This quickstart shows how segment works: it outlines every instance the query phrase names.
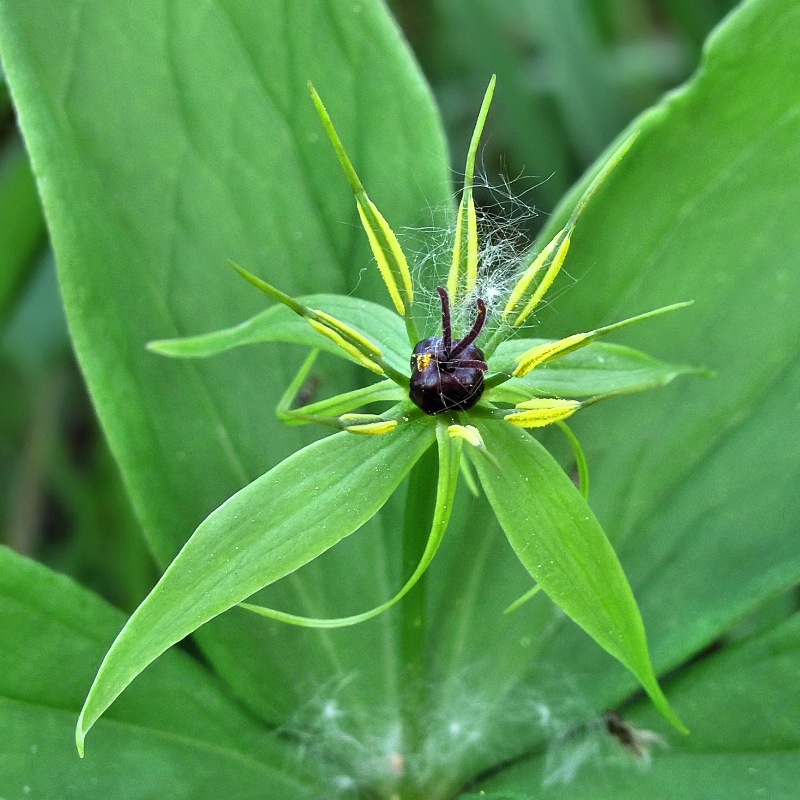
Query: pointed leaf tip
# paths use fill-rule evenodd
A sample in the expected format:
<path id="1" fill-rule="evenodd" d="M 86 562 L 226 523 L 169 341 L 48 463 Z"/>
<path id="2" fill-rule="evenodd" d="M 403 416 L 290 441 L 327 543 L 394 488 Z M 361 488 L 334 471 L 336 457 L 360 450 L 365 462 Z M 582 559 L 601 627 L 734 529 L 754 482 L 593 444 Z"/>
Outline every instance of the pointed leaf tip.
<path id="1" fill-rule="evenodd" d="M 658 684 L 651 663 L 641 615 L 619 561 L 597 520 L 571 480 L 537 440 L 529 436 L 522 436 L 506 423 L 482 421 L 478 426 L 486 443 L 494 452 L 503 453 L 502 468 L 494 468 L 468 450 L 487 497 L 509 541 L 523 565 L 546 594 L 602 647 L 625 666 L 638 680 L 662 715 L 679 731 L 687 729 L 670 707 Z"/>
<path id="2" fill-rule="evenodd" d="M 359 528 L 376 514 L 435 438 L 430 426 L 408 423 L 381 437 L 366 437 L 358 444 L 344 432 L 318 441 L 297 452 L 235 494 L 201 523 L 151 592 L 126 623 L 106 655 L 89 692 L 78 725 L 76 742 L 80 750 L 83 735 L 138 675 L 164 651 L 208 621 L 241 602 L 260 589 L 292 573 Z M 340 500 L 344 494 L 349 498 L 345 505 Z M 298 519 L 305 521 L 298 530 Z"/>
<path id="3" fill-rule="evenodd" d="M 84 749 L 85 733 L 82 729 L 82 723 L 83 713 L 82 711 L 77 724 L 75 739 L 77 751 L 80 758 L 83 759 L 85 754 Z"/>

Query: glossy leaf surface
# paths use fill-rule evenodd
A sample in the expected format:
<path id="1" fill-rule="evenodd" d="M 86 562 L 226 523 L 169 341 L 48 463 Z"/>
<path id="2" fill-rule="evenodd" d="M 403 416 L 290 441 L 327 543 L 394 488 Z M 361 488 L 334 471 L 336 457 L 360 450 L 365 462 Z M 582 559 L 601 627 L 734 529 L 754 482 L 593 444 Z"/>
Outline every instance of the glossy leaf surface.
<path id="1" fill-rule="evenodd" d="M 800 470 L 795 401 L 800 392 L 800 319 L 795 311 L 800 293 L 800 275 L 790 254 L 800 251 L 800 228 L 787 222 L 787 210 L 800 204 L 800 185 L 792 178 L 800 169 L 800 80 L 796 68 L 796 42 L 800 32 L 800 11 L 795 3 L 782 0 L 746 1 L 710 38 L 698 76 L 631 125 L 641 132 L 623 167 L 604 185 L 576 231 L 567 268 L 575 280 L 552 307 L 541 310 L 538 330 L 554 337 L 597 326 L 682 297 L 696 300 L 678 319 L 663 318 L 619 335 L 621 340 L 667 361 L 685 361 L 715 370 L 716 378 L 681 380 L 654 394 L 600 404 L 574 417 L 574 428 L 586 450 L 591 472 L 591 505 L 616 548 L 641 610 L 657 672 L 677 666 L 724 633 L 730 625 L 800 579 L 796 524 L 800 509 L 795 477 Z M 487 660 L 476 684 L 490 688 L 521 675 L 529 695 L 572 725 L 618 702 L 636 688 L 634 683 L 569 623 L 536 608 L 536 599 L 517 629 L 473 623 L 472 634 L 461 635 L 458 665 L 470 664 L 505 641 L 531 640 L 528 650 L 510 650 L 504 663 Z M 485 532 L 480 538 L 483 584 L 477 574 L 464 607 L 474 609 L 503 602 L 485 582 L 511 564 Z M 581 193 L 577 186 L 541 237 L 545 243 L 563 224 Z M 553 734 L 528 722 L 529 746 Z M 465 761 L 465 772 L 486 761 L 477 753 Z M 508 721 L 500 716 L 497 729 L 507 729 Z"/>
<path id="2" fill-rule="evenodd" d="M 665 359 L 686 359 L 715 371 L 716 378 L 678 382 L 641 400 L 602 404 L 575 422 L 592 470 L 592 505 L 616 547 L 643 612 L 655 662 L 662 668 L 676 666 L 766 599 L 800 579 L 800 552 L 795 545 L 800 498 L 793 485 L 800 468 L 795 400 L 800 390 L 800 318 L 795 312 L 800 291 L 800 272 L 788 254 L 800 251 L 800 227 L 786 224 L 786 210 L 800 203 L 800 185 L 786 177 L 800 170 L 800 81 L 795 64 L 800 8 L 785 0 L 756 0 L 746 3 L 711 35 L 698 76 L 630 126 L 642 131 L 622 171 L 611 176 L 584 217 L 569 257 L 576 283 L 559 304 L 557 317 L 543 313 L 542 328 L 560 333 L 566 317 L 592 327 L 677 296 L 696 300 L 679 321 L 656 320 L 619 337 Z M 570 633 L 555 631 L 545 657 L 579 674 L 596 674 L 600 664 Z M 621 676 L 605 672 L 595 686 L 600 694 L 619 692 Z M 572 199 L 556 217 L 565 218 Z"/>

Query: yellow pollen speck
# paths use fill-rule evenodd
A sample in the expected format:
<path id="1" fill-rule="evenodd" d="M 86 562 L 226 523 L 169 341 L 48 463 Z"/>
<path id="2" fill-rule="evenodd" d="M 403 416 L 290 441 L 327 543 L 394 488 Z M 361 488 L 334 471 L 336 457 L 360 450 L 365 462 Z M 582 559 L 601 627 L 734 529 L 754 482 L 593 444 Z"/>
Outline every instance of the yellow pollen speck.
<path id="1" fill-rule="evenodd" d="M 432 358 L 432 355 L 429 353 L 425 353 L 421 354 L 416 354 L 415 357 L 417 361 L 417 371 L 423 371 L 429 365 Z"/>

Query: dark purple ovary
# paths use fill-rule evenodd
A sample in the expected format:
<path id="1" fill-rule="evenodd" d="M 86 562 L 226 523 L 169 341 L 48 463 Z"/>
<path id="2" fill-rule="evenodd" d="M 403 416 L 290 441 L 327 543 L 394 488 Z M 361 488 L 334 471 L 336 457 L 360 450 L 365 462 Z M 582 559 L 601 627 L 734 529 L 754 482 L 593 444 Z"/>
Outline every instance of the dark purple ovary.
<path id="1" fill-rule="evenodd" d="M 410 399 L 427 414 L 436 414 L 444 411 L 469 409 L 481 398 L 484 385 L 484 373 L 488 368 L 481 350 L 474 343 L 484 324 L 486 315 L 485 305 L 481 298 L 477 300 L 478 314 L 472 328 L 463 339 L 453 342 L 452 337 L 449 298 L 445 289 L 438 286 L 442 307 L 442 336 L 433 336 L 416 343 L 411 358 Z"/>

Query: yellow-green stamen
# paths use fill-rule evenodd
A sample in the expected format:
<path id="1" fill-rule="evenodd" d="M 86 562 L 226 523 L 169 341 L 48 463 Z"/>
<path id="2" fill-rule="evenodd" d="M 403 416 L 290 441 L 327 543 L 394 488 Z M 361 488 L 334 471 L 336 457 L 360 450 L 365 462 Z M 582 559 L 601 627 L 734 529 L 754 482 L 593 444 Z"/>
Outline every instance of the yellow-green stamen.
<path id="1" fill-rule="evenodd" d="M 348 325 L 342 322 L 326 312 L 318 310 L 313 310 L 318 318 L 352 342 L 358 342 L 367 350 L 377 356 L 381 357 L 382 353 L 380 349 L 365 337 Z"/>
<path id="2" fill-rule="evenodd" d="M 384 370 L 380 365 L 373 361 L 355 345 L 348 341 L 338 332 L 324 323 L 314 319 L 307 319 L 309 325 L 315 330 L 333 342 L 352 357 L 359 363 L 377 374 L 384 374 Z"/>
<path id="3" fill-rule="evenodd" d="M 535 258 L 529 266 L 523 273 L 511 293 L 502 314 L 503 319 L 513 312 L 533 280 L 538 274 L 550 261 L 550 257 L 558 241 L 559 236 L 563 233 L 562 229 Z"/>
<path id="4" fill-rule="evenodd" d="M 518 404 L 515 411 L 505 416 L 506 421 L 516 426 L 525 428 L 536 427 L 542 427 L 564 419 L 573 414 L 581 405 L 580 401 L 549 398 L 537 398 Z"/>
<path id="5" fill-rule="evenodd" d="M 587 338 L 591 337 L 592 333 L 578 333 L 554 342 L 547 342 L 533 347 L 517 357 L 518 365 L 512 373 L 513 377 L 522 377 L 526 375 L 535 367 L 548 361 L 562 356 L 581 345 Z"/>
<path id="6" fill-rule="evenodd" d="M 368 196 L 346 152 L 327 111 L 313 85 L 309 83 L 309 91 L 324 128 L 330 140 L 356 200 L 359 215 L 380 273 L 386 285 L 393 303 L 399 314 L 407 318 L 413 299 L 413 288 L 408 263 L 395 234 L 383 216 Z"/>
<path id="7" fill-rule="evenodd" d="M 521 325 L 534 310 L 551 286 L 562 267 L 571 243 L 571 232 L 561 231 L 552 242 L 554 250 L 550 264 L 541 282 L 537 287 L 529 301 L 513 322 L 514 327 Z"/>
<path id="8" fill-rule="evenodd" d="M 454 424 L 447 427 L 448 433 L 451 438 L 458 438 L 462 439 L 472 446 L 480 448 L 485 447 L 483 440 L 480 433 L 477 428 L 471 425 L 462 425 Z"/>
<path id="9" fill-rule="evenodd" d="M 518 365 L 512 373 L 513 377 L 522 377 L 527 374 L 535 367 L 550 360 L 561 357 L 587 345 L 600 336 L 623 328 L 635 323 L 690 305 L 690 301 L 673 304 L 652 310 L 588 332 L 574 334 L 558 341 L 544 343 L 529 349 L 516 358 Z"/>
<path id="10" fill-rule="evenodd" d="M 340 417 L 340 420 L 346 423 L 355 420 L 362 419 L 371 421 L 357 422 L 354 424 L 346 424 L 344 429 L 348 432 L 365 435 L 378 435 L 390 432 L 396 428 L 398 424 L 397 420 L 385 420 L 378 416 L 365 414 L 345 414 Z"/>
<path id="11" fill-rule="evenodd" d="M 493 75 L 486 91 L 479 113 L 468 151 L 465 169 L 464 185 L 457 217 L 452 262 L 447 281 L 447 289 L 452 301 L 456 302 L 462 282 L 465 295 L 469 295 L 475 288 L 477 277 L 478 249 L 477 218 L 473 195 L 473 187 L 475 163 L 478 146 L 492 99 L 497 76 Z"/>
<path id="12" fill-rule="evenodd" d="M 548 244 L 525 271 L 513 289 L 502 315 L 503 319 L 514 312 L 528 290 L 535 275 L 546 265 L 547 270 L 542 281 L 537 287 L 529 300 L 513 322 L 513 326 L 518 326 L 524 322 L 536 307 L 552 284 L 561 269 L 570 246 L 571 236 L 582 213 L 602 184 L 628 151 L 639 134 L 635 132 L 624 141 L 603 166 L 582 195 L 565 226 Z"/>

